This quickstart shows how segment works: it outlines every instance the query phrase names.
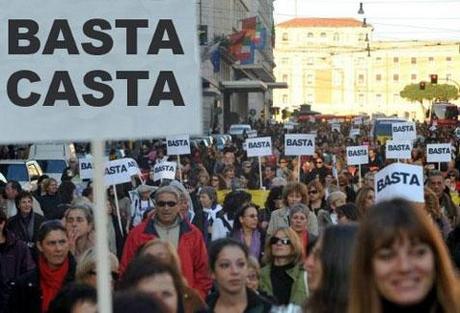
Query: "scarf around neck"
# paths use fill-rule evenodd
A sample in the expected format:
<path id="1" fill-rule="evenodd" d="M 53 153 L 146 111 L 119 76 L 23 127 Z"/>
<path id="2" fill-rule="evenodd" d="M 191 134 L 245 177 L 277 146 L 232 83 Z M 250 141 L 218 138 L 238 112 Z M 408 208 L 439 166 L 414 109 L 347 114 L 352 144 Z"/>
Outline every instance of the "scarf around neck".
<path id="1" fill-rule="evenodd" d="M 40 286 L 42 293 L 41 313 L 47 312 L 50 303 L 55 297 L 61 288 L 64 282 L 66 276 L 69 270 L 69 260 L 70 259 L 66 258 L 63 264 L 57 269 L 52 269 L 49 265 L 46 259 L 40 254 L 39 261 Z"/>

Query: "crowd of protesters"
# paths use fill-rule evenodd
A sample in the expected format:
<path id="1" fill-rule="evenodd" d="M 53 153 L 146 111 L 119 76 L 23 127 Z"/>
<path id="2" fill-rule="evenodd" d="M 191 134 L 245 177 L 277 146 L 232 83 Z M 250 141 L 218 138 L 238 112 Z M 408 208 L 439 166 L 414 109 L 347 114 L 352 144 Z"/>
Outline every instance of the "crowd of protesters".
<path id="1" fill-rule="evenodd" d="M 283 124 L 268 125 L 258 122 L 253 125 L 259 136 L 272 136 L 273 156 L 247 159 L 243 146 L 244 136 L 238 136 L 220 146 L 194 142 L 190 155 L 181 157 L 176 180 L 154 181 L 149 174 L 156 163 L 177 160 L 168 154 L 162 140 L 143 141 L 136 148 L 124 142 L 114 143 L 128 155 L 135 159 L 145 176 L 107 190 L 107 213 L 114 312 L 216 313 L 313 312 L 372 312 L 460 312 L 460 216 L 459 142 L 450 128 L 431 129 L 419 123 L 411 160 L 405 162 L 423 166 L 425 176 L 424 203 L 411 203 L 400 198 L 375 204 L 374 174 L 393 161 L 385 159 L 384 145 L 370 135 L 370 125 L 360 125 L 360 135 L 349 137 L 351 122 L 342 123 L 341 131 L 333 131 L 327 123 L 312 123 L 299 127 L 295 132 L 316 134 L 316 151 L 313 156 L 289 157 L 284 155 Z M 43 176 L 35 190 L 24 190 L 17 181 L 9 181 L 1 186 L 0 209 L 0 313 L 19 313 L 96 312 L 96 263 L 92 182 L 79 179 L 78 159 L 71 159 L 60 181 Z M 431 143 L 452 143 L 456 153 L 451 161 L 436 169 L 425 161 L 424 144 Z M 346 146 L 369 144 L 369 163 L 361 168 L 346 165 L 345 152 Z M 21 155 L 13 145 L 0 148 L 0 157 L 17 157 Z M 267 193 L 263 205 L 254 204 L 253 190 Z M 115 148 L 108 157 L 117 158 Z"/>

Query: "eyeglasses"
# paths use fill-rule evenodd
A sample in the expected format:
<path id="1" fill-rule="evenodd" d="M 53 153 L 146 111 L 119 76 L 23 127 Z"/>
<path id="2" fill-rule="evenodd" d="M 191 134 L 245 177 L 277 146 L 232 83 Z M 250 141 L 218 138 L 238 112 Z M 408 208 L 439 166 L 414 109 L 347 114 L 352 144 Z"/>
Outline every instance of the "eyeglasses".
<path id="1" fill-rule="evenodd" d="M 288 245 L 292 243 L 291 242 L 289 239 L 285 238 L 286 239 L 275 237 L 271 237 L 269 243 L 271 244 L 269 245 L 274 245 L 280 243 L 284 245 Z"/>
<path id="2" fill-rule="evenodd" d="M 258 215 L 256 214 L 252 214 L 248 215 L 244 216 L 244 217 L 253 218 L 258 218 Z"/>
<path id="3" fill-rule="evenodd" d="M 156 203 L 158 207 L 165 207 L 166 205 L 170 207 L 173 207 L 177 205 L 177 202 L 171 201 L 159 201 Z"/>
<path id="4" fill-rule="evenodd" d="M 316 190 L 312 190 L 308 191 L 308 194 L 316 194 L 319 192 Z"/>
<path id="5" fill-rule="evenodd" d="M 112 271 L 111 274 L 112 280 L 117 281 L 119 278 L 119 273 Z M 98 274 L 93 270 L 91 271 L 89 271 L 88 274 L 94 276 Z"/>

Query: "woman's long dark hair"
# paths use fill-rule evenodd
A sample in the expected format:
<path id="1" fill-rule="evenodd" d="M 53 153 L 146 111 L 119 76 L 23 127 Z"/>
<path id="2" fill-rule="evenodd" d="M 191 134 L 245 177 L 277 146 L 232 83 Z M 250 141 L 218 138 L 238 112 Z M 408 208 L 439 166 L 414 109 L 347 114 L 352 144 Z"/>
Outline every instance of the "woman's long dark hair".
<path id="1" fill-rule="evenodd" d="M 258 210 L 259 209 L 257 205 L 253 203 L 248 203 L 250 204 L 247 204 L 242 207 L 236 212 L 234 220 L 233 229 L 231 233 L 232 236 L 238 231 L 242 229 L 242 225 L 240 219 L 240 217 L 243 217 L 246 213 L 246 211 L 250 208 L 255 208 L 257 212 Z"/>
<path id="2" fill-rule="evenodd" d="M 351 271 L 351 262 L 356 235 L 358 230 L 358 226 L 353 224 L 349 225 L 335 225 L 327 227 L 322 236 L 322 249 L 319 256 L 319 261 L 322 267 L 322 275 L 319 288 L 313 293 L 306 306 L 306 311 L 314 313 L 342 313 L 348 304 L 348 299 L 349 283 Z"/>

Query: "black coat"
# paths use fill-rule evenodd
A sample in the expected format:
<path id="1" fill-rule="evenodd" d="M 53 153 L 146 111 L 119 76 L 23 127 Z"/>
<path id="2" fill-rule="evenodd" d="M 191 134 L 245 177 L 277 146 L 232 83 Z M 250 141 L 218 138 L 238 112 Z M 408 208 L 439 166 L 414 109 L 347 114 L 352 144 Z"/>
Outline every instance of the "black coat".
<path id="1" fill-rule="evenodd" d="M 42 293 L 40 285 L 40 279 L 39 270 L 38 267 L 22 275 L 15 281 L 10 284 L 12 291 L 9 301 L 9 313 L 41 313 L 42 297 Z M 64 286 L 74 281 L 75 277 L 76 263 L 74 258 L 69 253 L 69 270 L 64 280 L 63 286 Z"/>
<path id="2" fill-rule="evenodd" d="M 247 306 L 243 313 L 267 313 L 271 311 L 272 305 L 267 299 L 257 294 L 253 291 L 247 288 Z M 208 305 L 208 310 L 202 312 L 213 313 L 217 302 L 219 298 L 218 292 L 212 294 L 208 297 L 206 301 Z"/>
<path id="3" fill-rule="evenodd" d="M 27 234 L 26 230 L 22 225 L 20 213 L 18 212 L 17 214 L 9 219 L 7 225 L 7 230 L 15 235 L 16 238 L 25 242 L 30 248 L 34 247 L 37 241 L 38 237 L 38 231 L 41 225 L 45 220 L 43 216 L 33 212 L 34 216 L 33 235 L 31 239 Z"/>

